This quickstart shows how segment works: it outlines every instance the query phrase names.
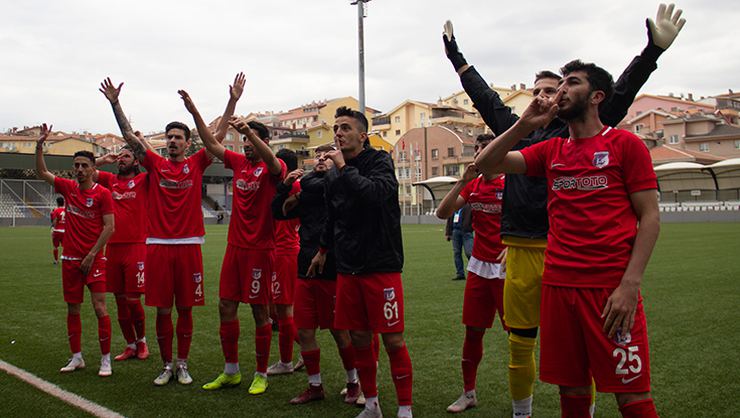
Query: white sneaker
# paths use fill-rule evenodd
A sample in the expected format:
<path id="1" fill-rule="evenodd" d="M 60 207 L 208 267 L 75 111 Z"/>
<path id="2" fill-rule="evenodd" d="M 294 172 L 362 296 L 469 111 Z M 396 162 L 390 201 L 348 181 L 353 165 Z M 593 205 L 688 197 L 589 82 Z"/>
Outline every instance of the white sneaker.
<path id="1" fill-rule="evenodd" d="M 267 371 L 267 375 L 269 376 L 287 374 L 292 374 L 294 371 L 294 367 L 292 362 L 286 364 L 279 361 L 274 364 L 268 367 Z"/>
<path id="2" fill-rule="evenodd" d="M 357 418 L 382 418 L 383 416 L 382 412 L 378 404 L 374 409 L 363 408 L 362 412 L 355 417 Z"/>
<path id="3" fill-rule="evenodd" d="M 73 372 L 74 371 L 78 369 L 82 369 L 85 368 L 85 363 L 83 358 L 81 357 L 73 357 L 69 360 L 68 364 L 60 369 L 60 372 L 65 373 Z"/>
<path id="4" fill-rule="evenodd" d="M 164 366 L 162 371 L 158 377 L 154 379 L 153 383 L 158 386 L 162 386 L 167 385 L 173 376 L 172 365 L 168 364 Z"/>
<path id="5" fill-rule="evenodd" d="M 475 392 L 471 395 L 466 395 L 464 392 L 458 399 L 447 407 L 447 412 L 454 413 L 458 413 L 463 412 L 468 409 L 477 406 L 477 398 Z"/>
<path id="6" fill-rule="evenodd" d="M 177 364 L 176 373 L 178 383 L 185 385 L 192 384 L 193 380 L 188 371 L 187 365 L 188 364 L 184 363 Z"/>
<path id="7" fill-rule="evenodd" d="M 101 357 L 101 361 L 100 368 L 98 374 L 101 377 L 107 377 L 112 375 L 112 368 L 111 364 L 110 355 L 109 355 Z"/>

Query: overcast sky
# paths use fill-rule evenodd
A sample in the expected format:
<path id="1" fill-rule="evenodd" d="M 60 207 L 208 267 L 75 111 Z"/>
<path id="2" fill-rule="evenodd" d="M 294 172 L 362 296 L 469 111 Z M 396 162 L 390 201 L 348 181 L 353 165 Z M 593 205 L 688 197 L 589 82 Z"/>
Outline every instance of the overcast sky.
<path id="1" fill-rule="evenodd" d="M 82 0 L 0 0 L 3 18 L 0 27 L 0 130 L 47 121 L 64 131 L 118 132 L 108 103 L 96 89 L 105 76 L 125 83 L 120 100 L 134 127 L 145 132 L 160 131 L 169 120 L 181 120 L 193 125 L 175 91 L 187 89 L 208 121 L 221 113 L 228 97 L 227 87 L 239 70 L 247 73 L 247 88 L 237 108 L 237 114 L 268 110 L 285 110 L 313 100 L 351 95 L 357 98 L 357 12 L 348 0 L 199 1 L 131 0 L 124 1 Z M 535 71 L 547 68 L 555 70 L 574 57 L 595 62 L 618 76 L 631 58 L 639 53 L 646 43 L 645 17 L 654 16 L 659 3 L 646 0 L 539 1 L 447 0 L 374 0 L 369 3 L 365 27 L 366 88 L 367 105 L 385 112 L 407 98 L 432 101 L 461 89 L 459 79 L 442 51 L 441 32 L 445 19 L 453 20 L 459 45 L 468 60 L 490 82 L 504 86 L 524 82 L 530 87 Z M 740 16 L 735 0 L 682 0 L 679 4 L 688 22 L 672 47 L 659 59 L 659 67 L 642 91 L 659 94 L 693 92 L 694 96 L 718 94 L 740 89 L 740 48 L 736 29 Z"/>

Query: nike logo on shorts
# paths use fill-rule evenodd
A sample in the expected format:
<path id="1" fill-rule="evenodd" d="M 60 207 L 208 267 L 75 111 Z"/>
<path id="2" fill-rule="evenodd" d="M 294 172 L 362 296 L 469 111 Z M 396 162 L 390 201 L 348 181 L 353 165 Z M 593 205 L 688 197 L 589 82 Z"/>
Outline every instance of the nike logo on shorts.
<path id="1" fill-rule="evenodd" d="M 93 275 L 93 277 L 98 277 L 102 276 L 102 273 L 98 271 L 96 271 Z"/>
<path id="2" fill-rule="evenodd" d="M 388 327 L 392 327 L 400 322 L 400 320 L 399 320 L 392 322 L 388 322 L 387 325 Z"/>
<path id="3" fill-rule="evenodd" d="M 638 375 L 628 379 L 626 378 L 622 378 L 621 380 L 623 384 L 628 384 L 633 381 L 642 376 L 641 375 L 641 374 Z"/>

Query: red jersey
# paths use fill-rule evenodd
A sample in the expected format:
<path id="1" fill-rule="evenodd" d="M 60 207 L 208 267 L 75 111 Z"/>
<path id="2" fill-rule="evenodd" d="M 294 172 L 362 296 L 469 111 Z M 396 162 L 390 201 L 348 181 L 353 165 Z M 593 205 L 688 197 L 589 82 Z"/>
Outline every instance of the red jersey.
<path id="1" fill-rule="evenodd" d="M 98 183 L 110 190 L 114 204 L 114 210 L 116 229 L 108 243 L 145 243 L 147 228 L 146 203 L 147 185 L 147 174 L 141 173 L 130 179 L 125 179 L 108 172 L 98 171 Z"/>
<path id="2" fill-rule="evenodd" d="M 275 221 L 275 255 L 284 255 L 297 254 L 300 249 L 300 240 L 298 232 L 300 225 L 300 218 L 294 218 L 292 219 Z M 292 186 L 289 196 L 294 195 L 300 191 L 300 181 L 295 181 Z"/>
<path id="3" fill-rule="evenodd" d="M 65 221 L 66 213 L 64 207 L 58 207 L 53 209 L 50 215 L 52 224 L 52 231 L 57 232 L 64 233 L 65 231 L 66 219 Z"/>
<path id="4" fill-rule="evenodd" d="M 460 193 L 464 200 L 471 205 L 472 213 L 472 225 L 475 233 L 472 254 L 475 258 L 486 262 L 497 263 L 497 258 L 504 248 L 500 238 L 502 203 L 505 176 L 501 175 L 491 180 L 486 180 L 483 176 L 479 176 L 466 185 Z"/>
<path id="5" fill-rule="evenodd" d="M 226 150 L 224 156 L 224 167 L 233 170 L 233 191 L 232 214 L 230 220 L 228 235 L 228 244 L 247 249 L 269 250 L 275 248 L 272 210 L 271 203 L 276 193 L 276 186 L 284 177 L 287 169 L 283 161 L 279 160 L 282 168 L 280 175 L 271 175 L 265 163 L 261 161 L 254 163 L 249 160 L 242 154 Z"/>
<path id="6" fill-rule="evenodd" d="M 202 189 L 202 174 L 212 161 L 208 157 L 205 149 L 201 149 L 190 157 L 178 162 L 170 160 L 148 150 L 142 165 L 146 168 L 148 177 L 148 196 L 147 201 L 149 224 L 147 243 L 152 244 L 203 244 L 205 232 L 201 205 Z"/>
<path id="7" fill-rule="evenodd" d="M 630 194 L 649 189 L 657 189 L 657 181 L 648 149 L 639 138 L 627 131 L 605 127 L 598 135 L 588 138 L 552 138 L 521 150 L 527 164 L 527 175 L 546 177 L 549 189 L 547 209 L 550 225 L 543 278 L 543 283 L 560 286 L 610 288 L 618 286 L 629 261 L 637 232 L 637 218 L 631 203 Z"/>
<path id="8" fill-rule="evenodd" d="M 55 177 L 54 182 L 55 191 L 64 197 L 66 204 L 66 219 L 70 230 L 65 232 L 63 240 L 63 259 L 81 260 L 86 256 L 98 241 L 104 225 L 103 216 L 109 214 L 113 214 L 113 205 L 110 191 L 96 183 L 89 190 L 81 190 L 76 181 Z M 100 251 L 97 257 L 102 257 L 104 252 Z"/>

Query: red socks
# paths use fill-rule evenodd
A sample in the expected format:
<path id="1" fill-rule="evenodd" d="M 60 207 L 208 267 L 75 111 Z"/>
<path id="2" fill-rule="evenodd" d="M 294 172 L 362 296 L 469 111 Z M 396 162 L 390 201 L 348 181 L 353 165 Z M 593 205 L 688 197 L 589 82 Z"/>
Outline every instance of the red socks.
<path id="1" fill-rule="evenodd" d="M 462 357 L 462 366 L 464 389 L 466 392 L 475 389 L 476 385 L 477 370 L 483 355 L 483 341 L 484 331 L 479 331 L 466 328 Z"/>
<path id="2" fill-rule="evenodd" d="M 646 399 L 628 403 L 619 408 L 623 418 L 659 418 L 652 398 Z"/>
<path id="3" fill-rule="evenodd" d="M 590 418 L 590 413 L 589 409 L 591 402 L 591 394 L 585 395 L 568 395 L 560 394 L 561 414 L 561 418 Z"/>
<path id="4" fill-rule="evenodd" d="M 136 339 L 139 340 L 145 337 L 145 312 L 141 302 L 137 294 L 137 298 L 128 298 L 128 305 L 130 316 L 131 321 L 135 331 Z"/>
<path id="5" fill-rule="evenodd" d="M 79 314 L 74 314 L 68 313 L 67 318 L 67 322 L 68 338 L 70 346 L 71 353 L 77 353 L 81 352 L 81 320 Z"/>
<path id="6" fill-rule="evenodd" d="M 306 371 L 309 376 L 316 375 L 320 373 L 320 348 L 315 350 L 307 351 L 302 351 L 301 353 L 304 363 L 306 367 Z"/>
<path id="7" fill-rule="evenodd" d="M 178 359 L 186 360 L 188 358 L 192 337 L 193 326 L 192 309 L 188 308 L 186 309 L 178 309 L 178 317 L 176 331 L 178 346 Z"/>
<path id="8" fill-rule="evenodd" d="M 98 318 L 98 331 L 101 354 L 105 355 L 110 353 L 111 339 L 111 323 L 109 315 L 107 315 Z"/>
<path id="9" fill-rule="evenodd" d="M 344 369 L 348 371 L 356 368 L 355 349 L 351 344 L 343 348 L 339 348 L 339 353 Z"/>
<path id="10" fill-rule="evenodd" d="M 161 357 L 164 363 L 172 363 L 172 346 L 173 328 L 171 314 L 167 314 L 158 314 L 156 320 L 156 327 L 157 339 L 160 350 Z"/>
<path id="11" fill-rule="evenodd" d="M 115 297 L 117 308 L 117 318 L 124 338 L 127 344 L 133 344 L 136 340 L 134 328 L 131 320 L 129 307 L 127 299 L 125 296 Z"/>
<path id="12" fill-rule="evenodd" d="M 372 345 L 368 346 L 362 347 L 354 347 L 356 359 L 355 364 L 359 377 L 361 386 L 365 397 L 377 397 L 377 385 L 376 381 L 377 365 L 374 355 Z"/>
<path id="13" fill-rule="evenodd" d="M 238 363 L 238 341 L 240 333 L 240 324 L 238 318 L 236 320 L 221 322 L 220 327 L 220 334 L 222 349 L 226 363 Z"/>
<path id="14" fill-rule="evenodd" d="M 406 345 L 392 351 L 388 351 L 390 365 L 392 377 L 396 390 L 398 402 L 398 406 L 408 406 L 412 405 L 412 384 L 413 380 L 412 365 Z"/>
<path id="15" fill-rule="evenodd" d="M 269 359 L 272 331 L 270 323 L 264 325 L 256 328 L 255 337 L 256 370 L 259 373 L 266 374 Z"/>
<path id="16" fill-rule="evenodd" d="M 283 363 L 291 363 L 293 356 L 293 346 L 296 335 L 296 330 L 292 316 L 279 319 L 279 343 L 280 361 Z"/>

